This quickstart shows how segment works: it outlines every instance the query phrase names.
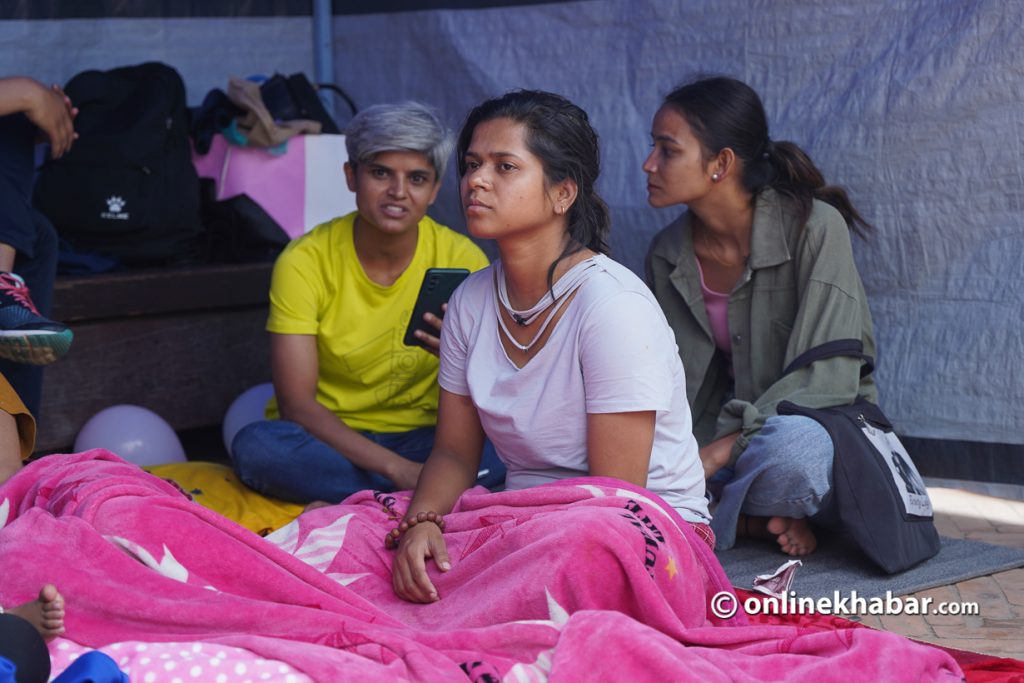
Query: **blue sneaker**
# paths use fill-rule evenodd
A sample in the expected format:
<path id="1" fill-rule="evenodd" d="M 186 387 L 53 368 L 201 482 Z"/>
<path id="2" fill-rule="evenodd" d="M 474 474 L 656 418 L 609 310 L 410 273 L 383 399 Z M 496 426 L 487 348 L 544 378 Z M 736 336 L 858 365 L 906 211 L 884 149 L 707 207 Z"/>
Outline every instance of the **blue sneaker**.
<path id="1" fill-rule="evenodd" d="M 35 365 L 43 365 L 51 363 L 66 353 L 73 339 L 73 333 L 67 326 L 43 317 L 32 302 L 29 290 L 20 276 L 9 272 L 0 272 L 0 357 L 11 361 Z"/>

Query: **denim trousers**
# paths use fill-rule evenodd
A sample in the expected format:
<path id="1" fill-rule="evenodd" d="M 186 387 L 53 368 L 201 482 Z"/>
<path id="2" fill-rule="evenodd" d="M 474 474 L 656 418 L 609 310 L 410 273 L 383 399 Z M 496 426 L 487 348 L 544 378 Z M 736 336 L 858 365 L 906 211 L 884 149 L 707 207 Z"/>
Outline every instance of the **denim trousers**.
<path id="1" fill-rule="evenodd" d="M 33 302 L 44 317 L 49 317 L 58 262 L 58 236 L 50 221 L 31 206 L 31 192 L 34 173 L 34 156 L 36 128 L 22 114 L 0 117 L 0 242 L 13 247 L 17 253 L 13 271 L 22 277 L 30 291 Z M 10 383 L 31 413 L 39 420 L 43 374 L 43 368 L 0 359 L 0 371 Z"/>
<path id="2" fill-rule="evenodd" d="M 832 498 L 828 495 L 832 487 L 833 443 L 828 433 L 816 420 L 802 416 L 774 416 L 769 418 L 737 460 L 734 467 L 721 470 L 708 481 L 708 489 L 718 504 L 713 509 L 712 529 L 716 532 L 716 549 L 730 549 L 735 543 L 737 521 L 740 514 L 762 517 L 782 516 L 795 518 L 812 517 L 832 526 Z"/>
<path id="3" fill-rule="evenodd" d="M 358 491 L 369 489 L 388 492 L 395 490 L 395 485 L 384 476 L 358 467 L 333 448 L 315 437 L 296 423 L 284 420 L 263 420 L 249 424 L 238 432 L 232 443 L 231 452 L 234 470 L 244 484 L 260 493 L 284 500 L 300 503 L 322 500 L 337 503 Z M 413 462 L 424 463 L 433 448 L 435 427 L 427 427 L 404 432 L 389 433 L 359 432 L 363 436 Z M 490 441 L 485 441 L 480 467 L 481 474 L 476 483 L 490 488 L 501 486 L 505 477 L 505 466 L 498 458 Z"/>

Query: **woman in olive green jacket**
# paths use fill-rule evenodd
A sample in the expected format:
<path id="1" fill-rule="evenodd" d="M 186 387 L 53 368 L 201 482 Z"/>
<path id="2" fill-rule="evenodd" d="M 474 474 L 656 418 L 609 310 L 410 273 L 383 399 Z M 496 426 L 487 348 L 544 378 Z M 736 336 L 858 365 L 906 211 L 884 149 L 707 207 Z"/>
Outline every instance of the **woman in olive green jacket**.
<path id="1" fill-rule="evenodd" d="M 694 82 L 670 92 L 653 120 L 653 148 L 643 167 L 648 177 L 649 202 L 657 208 L 685 203 L 688 211 L 656 235 L 647 257 L 647 279 L 674 330 L 686 373 L 687 391 L 706 477 L 718 500 L 713 526 L 721 548 L 731 547 L 737 535 L 773 537 L 790 556 L 812 553 L 817 543 L 808 521 L 834 523 L 830 501 L 833 444 L 824 429 L 808 417 L 776 415 L 776 405 L 784 399 L 811 408 L 851 403 L 857 395 L 877 400 L 872 377 L 860 378 L 860 360 L 848 357 L 831 357 L 784 376 L 783 369 L 802 352 L 827 341 L 855 338 L 863 342 L 865 354 L 875 355 L 871 319 L 864 290 L 852 257 L 850 229 L 870 230 L 840 187 L 828 186 L 808 156 L 793 143 L 770 141 L 764 107 L 752 88 L 733 79 L 717 77 Z"/>

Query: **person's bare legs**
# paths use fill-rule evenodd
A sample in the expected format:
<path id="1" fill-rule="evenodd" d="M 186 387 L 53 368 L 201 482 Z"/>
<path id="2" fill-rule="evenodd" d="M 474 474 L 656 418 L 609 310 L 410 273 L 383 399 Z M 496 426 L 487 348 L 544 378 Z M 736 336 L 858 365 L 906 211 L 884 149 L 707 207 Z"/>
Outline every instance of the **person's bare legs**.
<path id="1" fill-rule="evenodd" d="M 807 555 L 817 547 L 814 533 L 806 520 L 811 518 L 831 521 L 830 511 L 834 504 L 828 494 L 832 486 L 833 448 L 830 434 L 813 419 L 795 415 L 776 415 L 768 418 L 763 427 L 736 461 L 733 476 L 719 483 L 719 502 L 713 513 L 712 527 L 715 532 L 717 547 L 724 549 L 731 548 L 737 534 L 775 539 L 782 550 L 789 555 Z M 750 517 L 750 533 L 745 533 L 743 521 Z"/>
<path id="2" fill-rule="evenodd" d="M 24 619 L 33 625 L 44 639 L 50 640 L 65 633 L 64 622 L 64 599 L 53 584 L 46 584 L 41 589 L 38 598 L 6 611 Z"/>
<path id="3" fill-rule="evenodd" d="M 804 556 L 813 552 L 816 548 L 816 538 L 806 518 L 797 518 L 777 516 L 773 517 L 758 517 L 746 515 L 741 515 L 737 527 L 737 535 L 766 539 L 774 538 L 783 552 L 791 556 Z"/>

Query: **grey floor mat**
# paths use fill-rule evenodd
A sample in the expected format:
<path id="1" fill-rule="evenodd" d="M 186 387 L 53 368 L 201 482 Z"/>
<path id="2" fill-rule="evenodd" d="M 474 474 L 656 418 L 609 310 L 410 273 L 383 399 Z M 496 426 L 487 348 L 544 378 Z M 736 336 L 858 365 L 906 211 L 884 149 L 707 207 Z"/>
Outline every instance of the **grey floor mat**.
<path id="1" fill-rule="evenodd" d="M 878 570 L 845 536 L 824 541 L 814 553 L 801 559 L 804 563 L 797 571 L 791 590 L 804 597 L 833 597 L 835 591 L 846 594 L 855 589 L 858 595 L 867 598 L 884 595 L 889 590 L 894 595 L 904 595 L 1014 568 L 1024 565 L 1024 549 L 993 545 L 981 542 L 941 537 L 942 547 L 938 555 L 900 574 L 889 576 Z M 770 574 L 789 558 L 781 553 L 771 542 L 740 539 L 733 549 L 715 552 L 734 586 L 750 589 L 754 577 L 759 574 Z"/>

